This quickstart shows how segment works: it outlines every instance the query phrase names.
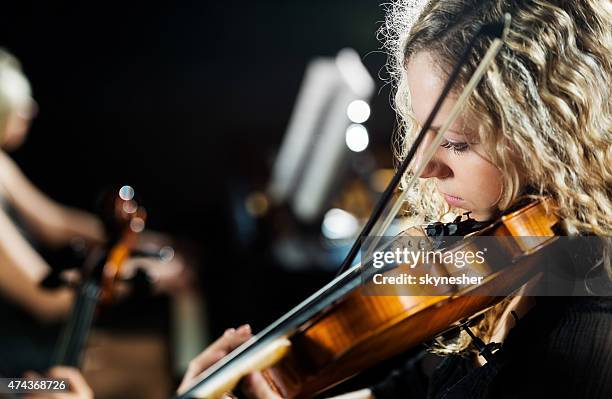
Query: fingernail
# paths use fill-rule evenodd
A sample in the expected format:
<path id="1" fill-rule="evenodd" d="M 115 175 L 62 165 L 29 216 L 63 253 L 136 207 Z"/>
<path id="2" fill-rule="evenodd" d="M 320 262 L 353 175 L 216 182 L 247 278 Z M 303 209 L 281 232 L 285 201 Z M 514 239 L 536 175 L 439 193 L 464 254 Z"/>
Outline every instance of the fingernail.
<path id="1" fill-rule="evenodd" d="M 251 332 L 251 328 L 249 324 L 245 324 L 241 326 L 240 326 L 238 330 L 241 333 L 249 333 Z"/>
<path id="2" fill-rule="evenodd" d="M 229 328 L 225 330 L 224 334 L 226 335 L 233 334 L 236 330 L 233 328 Z"/>

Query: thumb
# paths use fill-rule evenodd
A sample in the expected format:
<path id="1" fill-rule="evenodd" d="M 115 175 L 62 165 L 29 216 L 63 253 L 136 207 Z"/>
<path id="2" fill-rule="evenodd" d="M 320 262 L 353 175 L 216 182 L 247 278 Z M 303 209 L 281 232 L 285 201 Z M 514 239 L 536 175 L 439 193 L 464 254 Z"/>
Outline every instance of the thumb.
<path id="1" fill-rule="evenodd" d="M 254 372 L 245 377 L 242 387 L 243 392 L 250 398 L 257 399 L 281 399 L 281 396 L 272 389 L 269 384 L 260 372 Z"/>

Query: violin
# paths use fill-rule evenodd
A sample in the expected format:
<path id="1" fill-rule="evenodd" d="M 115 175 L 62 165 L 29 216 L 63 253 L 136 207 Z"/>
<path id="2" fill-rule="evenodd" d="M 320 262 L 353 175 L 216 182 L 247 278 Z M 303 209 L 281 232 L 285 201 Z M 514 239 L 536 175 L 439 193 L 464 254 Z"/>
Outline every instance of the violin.
<path id="1" fill-rule="evenodd" d="M 108 305 L 113 302 L 116 284 L 123 264 L 129 257 L 132 250 L 136 245 L 139 233 L 144 230 L 146 218 L 146 210 L 134 200 L 134 190 L 128 186 L 124 186 L 114 191 L 102 201 L 103 211 L 102 219 L 109 239 L 105 245 L 93 251 L 85 262 L 84 269 L 84 278 L 78 288 L 77 296 L 70 315 L 61 334 L 55 351 L 54 364 L 78 367 L 80 363 L 80 357 L 91 327 L 96 310 L 99 305 Z"/>
<path id="2" fill-rule="evenodd" d="M 545 199 L 531 202 L 504 215 L 484 228 L 460 240 L 446 251 L 482 250 L 482 243 L 477 237 L 503 237 L 507 239 L 486 241 L 489 255 L 477 268 L 484 281 L 476 286 L 448 286 L 431 288 L 431 292 L 416 291 L 412 295 L 405 290 L 395 295 L 390 291 L 385 295 L 369 295 L 365 293 L 370 287 L 362 284 L 359 264 L 332 282 L 338 288 L 311 307 L 315 315 L 300 323 L 298 327 L 272 339 L 267 339 L 265 334 L 259 334 L 243 345 L 259 350 L 242 352 L 213 373 L 207 371 L 200 383 L 187 397 L 184 393 L 178 397 L 218 398 L 233 388 L 242 377 L 256 370 L 262 370 L 265 378 L 274 391 L 284 398 L 308 398 L 382 361 L 444 333 L 500 302 L 504 297 L 496 295 L 502 288 L 513 292 L 538 274 L 551 246 L 557 241 L 560 225 L 551 200 Z M 448 276 L 453 274 L 453 267 L 443 265 Z"/>
<path id="3" fill-rule="evenodd" d="M 473 271 L 482 279 L 480 284 L 451 284 L 397 293 L 389 292 L 385 295 L 367 295 L 371 285 L 363 281 L 364 272 L 368 259 L 361 250 L 365 238 L 374 238 L 368 248 L 381 248 L 380 239 L 401 208 L 407 193 L 433 155 L 442 140 L 442 136 L 459 114 L 463 104 L 502 45 L 511 20 L 507 14 L 503 23 L 483 26 L 464 51 L 460 61 L 452 71 L 441 95 L 397 171 L 342 265 L 338 276 L 289 312 L 202 373 L 190 388 L 178 393 L 177 398 L 219 398 L 234 388 L 245 375 L 260 370 L 271 388 L 284 398 L 309 398 L 375 364 L 466 323 L 502 300 L 501 291 L 512 292 L 538 275 L 548 250 L 553 247 L 562 229 L 552 200 L 543 198 L 521 203 L 503 213 L 499 219 L 486 223 L 470 221 L 448 225 L 437 224 L 426 226 L 426 232 L 460 232 L 465 237 L 441 248 L 450 253 L 469 249 L 476 252 L 484 249 L 479 237 L 504 238 L 487 241 L 490 255 Z M 486 34 L 494 37 L 491 45 L 473 76 L 462 91 L 450 117 L 440 129 L 425 151 L 420 164 L 412 167 L 412 173 L 398 196 L 398 188 L 444 99 L 449 93 L 461 67 L 480 34 Z M 437 274 L 451 276 L 456 273 L 457 265 L 440 263 L 435 265 Z M 361 263 L 354 261 L 361 252 Z M 394 269 L 382 273 L 394 273 Z"/>
<path id="4" fill-rule="evenodd" d="M 514 291 L 537 275 L 547 253 L 546 248 L 558 239 L 559 219 L 553 214 L 548 200 L 533 202 L 504 216 L 487 227 L 471 235 L 445 251 L 464 251 L 469 248 L 476 252 L 483 249 L 482 242 L 473 238 L 481 236 L 504 236 L 512 239 L 487 240 L 488 254 L 495 252 L 495 256 L 487 256 L 484 263 L 478 266 L 479 275 L 485 279 L 476 286 L 439 286 L 429 288 L 430 292 L 423 292 L 420 286 L 412 296 L 403 285 L 402 292 L 383 296 L 364 294 L 369 287 L 362 285 L 301 327 L 288 338 L 290 345 L 280 361 L 262 373 L 270 385 L 281 396 L 286 398 L 309 397 L 355 374 L 395 355 L 446 332 L 452 327 L 464 323 L 505 298 L 497 295 L 502 285 L 505 290 Z M 455 268 L 446 265 L 445 275 L 452 275 Z"/>

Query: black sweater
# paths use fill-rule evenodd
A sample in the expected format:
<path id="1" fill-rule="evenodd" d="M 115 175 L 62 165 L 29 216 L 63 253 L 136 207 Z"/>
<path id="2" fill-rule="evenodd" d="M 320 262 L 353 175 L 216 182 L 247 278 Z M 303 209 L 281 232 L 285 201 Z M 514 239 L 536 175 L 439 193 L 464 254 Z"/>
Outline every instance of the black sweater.
<path id="1" fill-rule="evenodd" d="M 542 398 L 546 397 L 597 398 L 612 399 L 612 297 L 584 297 L 578 298 L 542 297 L 537 299 L 537 304 L 509 333 L 501 349 L 495 353 L 494 360 L 476 368 L 472 358 L 456 355 L 445 357 L 429 376 L 423 370 L 424 358 L 435 355 L 423 353 L 407 362 L 404 367 L 393 372 L 387 379 L 371 388 L 376 399 L 399 398 L 413 399 L 490 398 Z"/>

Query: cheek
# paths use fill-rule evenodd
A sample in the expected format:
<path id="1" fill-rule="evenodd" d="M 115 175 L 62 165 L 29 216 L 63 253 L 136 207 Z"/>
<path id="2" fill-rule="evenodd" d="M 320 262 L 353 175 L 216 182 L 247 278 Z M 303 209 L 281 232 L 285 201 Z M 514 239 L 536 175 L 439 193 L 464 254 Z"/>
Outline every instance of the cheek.
<path id="1" fill-rule="evenodd" d="M 492 207 L 496 206 L 500 199 L 503 185 L 501 172 L 493 165 L 485 161 L 479 176 L 479 189 L 482 193 L 481 201 L 479 205 L 483 207 Z"/>
<path id="2" fill-rule="evenodd" d="M 462 186 L 462 190 L 465 194 L 464 198 L 472 203 L 475 209 L 482 209 L 494 207 L 499 200 L 502 189 L 502 177 L 500 172 L 496 167 L 476 153 L 470 152 L 461 157 L 458 157 L 456 165 L 454 169 L 455 176 Z"/>

